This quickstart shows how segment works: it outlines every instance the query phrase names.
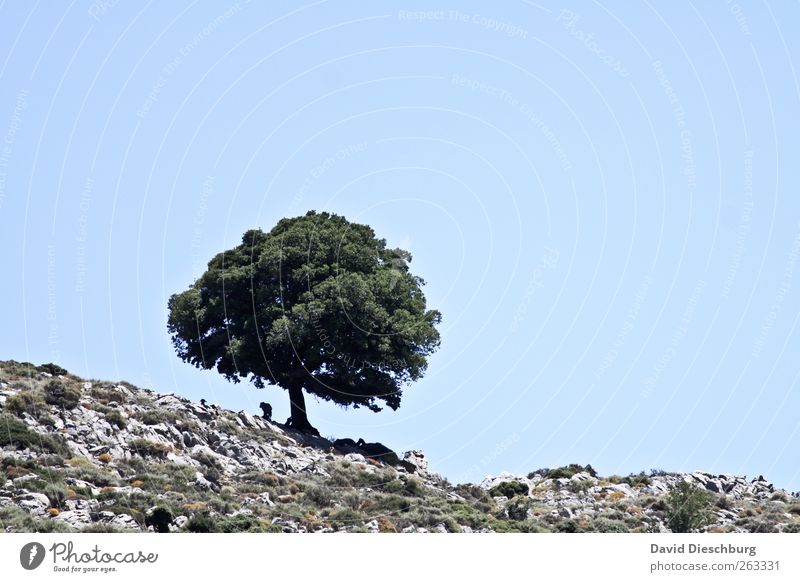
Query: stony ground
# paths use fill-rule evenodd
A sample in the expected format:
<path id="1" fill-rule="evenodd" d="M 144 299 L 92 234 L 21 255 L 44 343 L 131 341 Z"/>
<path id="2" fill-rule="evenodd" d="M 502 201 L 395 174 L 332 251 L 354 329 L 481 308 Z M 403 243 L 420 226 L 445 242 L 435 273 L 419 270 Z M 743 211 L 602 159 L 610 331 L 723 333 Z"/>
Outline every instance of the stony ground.
<path id="1" fill-rule="evenodd" d="M 303 434 L 257 416 L 190 401 L 172 394 L 160 394 L 127 384 L 81 379 L 54 365 L 35 366 L 11 361 L 0 363 L 0 528 L 6 531 L 105 531 L 428 532 L 657 532 L 662 531 L 763 532 L 800 532 L 800 495 L 776 488 L 761 477 L 654 472 L 602 478 L 588 465 L 535 470 L 526 476 L 502 474 L 475 484 L 452 484 L 429 469 L 422 451 L 406 452 L 393 466 L 371 456 L 368 450 Z M 680 496 L 680 483 L 690 483 Z"/>

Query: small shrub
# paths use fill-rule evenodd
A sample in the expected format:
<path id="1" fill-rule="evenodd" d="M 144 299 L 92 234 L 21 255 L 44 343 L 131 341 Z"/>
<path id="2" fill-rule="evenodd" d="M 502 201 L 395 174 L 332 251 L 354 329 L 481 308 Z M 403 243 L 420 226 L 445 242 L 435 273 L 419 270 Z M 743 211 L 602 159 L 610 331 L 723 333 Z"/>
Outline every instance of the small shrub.
<path id="1" fill-rule="evenodd" d="M 172 447 L 166 444 L 156 442 L 141 438 L 131 440 L 130 445 L 131 449 L 141 456 L 149 456 L 159 458 L 166 458 L 167 454 L 172 451 Z"/>
<path id="2" fill-rule="evenodd" d="M 583 466 L 576 464 L 571 464 L 569 465 L 549 470 L 544 476 L 544 478 L 553 479 L 566 478 L 570 478 L 578 473 L 585 472 L 589 473 L 592 477 L 596 477 L 597 475 L 596 471 L 589 465 Z"/>
<path id="3" fill-rule="evenodd" d="M 412 505 L 408 498 L 397 495 L 392 494 L 379 496 L 370 509 L 387 513 L 394 513 L 405 512 L 409 510 Z M 344 498 L 345 505 L 351 509 L 356 511 L 362 508 L 363 504 L 361 496 L 357 494 L 349 494 Z"/>
<path id="4" fill-rule="evenodd" d="M 45 400 L 48 404 L 57 406 L 69 410 L 73 409 L 79 405 L 81 395 L 80 391 L 75 387 L 60 380 L 52 380 L 45 385 L 44 390 L 44 396 Z"/>
<path id="5" fill-rule="evenodd" d="M 31 430 L 17 418 L 7 414 L 0 414 L 0 447 L 11 446 L 19 450 L 29 449 L 36 451 L 44 451 L 60 455 L 65 455 L 69 453 L 69 448 L 61 435 L 45 435 L 37 433 Z"/>
<path id="6" fill-rule="evenodd" d="M 667 525 L 675 533 L 686 533 L 700 528 L 708 524 L 712 519 L 710 510 L 712 494 L 708 491 L 695 486 L 685 481 L 680 481 L 670 492 L 667 499 Z"/>
<path id="7" fill-rule="evenodd" d="M 6 409 L 10 412 L 19 417 L 23 417 L 24 414 L 28 414 L 33 417 L 38 419 L 44 414 L 45 402 L 44 398 L 38 390 L 24 390 L 9 398 L 6 403 Z"/>
<path id="8" fill-rule="evenodd" d="M 626 533 L 630 531 L 629 527 L 622 521 L 609 519 L 604 517 L 599 517 L 593 521 L 592 526 L 595 531 L 603 533 Z"/>
<path id="9" fill-rule="evenodd" d="M 460 484 L 455 487 L 455 493 L 466 499 L 481 503 L 485 503 L 487 504 L 492 502 L 491 498 L 483 488 L 473 484 Z"/>
<path id="10" fill-rule="evenodd" d="M 3 372 L 10 377 L 30 377 L 37 373 L 36 367 L 32 363 L 26 362 L 19 362 L 12 360 L 0 363 L 0 367 L 2 367 Z"/>
<path id="11" fill-rule="evenodd" d="M 492 497 L 503 496 L 510 499 L 519 495 L 528 495 L 529 491 L 529 487 L 527 484 L 517 481 L 506 481 L 500 483 L 489 489 L 489 493 Z"/>
<path id="12" fill-rule="evenodd" d="M 137 413 L 133 416 L 138 420 L 147 425 L 168 424 L 174 424 L 179 417 L 178 413 L 167 409 L 153 409 L 151 408 Z"/>
<path id="13" fill-rule="evenodd" d="M 191 457 L 205 467 L 214 469 L 219 472 L 224 469 L 223 465 L 217 457 L 204 451 L 199 451 L 192 454 Z"/>
<path id="14" fill-rule="evenodd" d="M 324 487 L 312 486 L 306 489 L 304 493 L 304 498 L 322 508 L 331 506 L 333 502 L 333 496 L 330 489 Z"/>
<path id="15" fill-rule="evenodd" d="M 358 525 L 363 525 L 364 517 L 361 513 L 347 508 L 343 508 L 337 510 L 330 515 L 329 518 L 331 525 L 336 528 L 346 527 L 350 527 Z"/>
<path id="16" fill-rule="evenodd" d="M 68 374 L 68 371 L 62 367 L 52 363 L 49 363 L 38 366 L 37 370 L 40 372 L 48 373 L 54 376 L 64 376 Z"/>
<path id="17" fill-rule="evenodd" d="M 25 483 L 25 488 L 31 491 L 43 494 L 47 496 L 51 507 L 56 508 L 61 508 L 61 506 L 67 497 L 67 490 L 63 483 L 40 481 L 42 480 L 32 480 Z"/>
<path id="18" fill-rule="evenodd" d="M 112 409 L 104 415 L 107 422 L 113 426 L 115 426 L 120 429 L 126 429 L 127 423 L 124 417 L 120 411 L 115 409 Z"/>
<path id="19" fill-rule="evenodd" d="M 775 527 L 775 525 L 764 520 L 756 520 L 745 523 L 745 528 L 751 533 L 774 533 L 778 530 Z"/>
<path id="20" fill-rule="evenodd" d="M 608 498 L 611 502 L 615 503 L 620 501 L 625 498 L 625 493 L 624 493 L 620 491 L 612 491 L 608 496 Z"/>
<path id="21" fill-rule="evenodd" d="M 27 533 L 48 533 L 61 532 L 59 533 L 73 532 L 74 530 L 60 520 L 45 519 L 43 520 L 32 517 L 29 512 L 13 505 L 6 507 L 0 507 L 0 522 L 6 532 Z"/>
<path id="22" fill-rule="evenodd" d="M 523 521 L 527 519 L 530 506 L 530 500 L 526 497 L 515 497 L 506 507 L 506 512 L 509 519 L 516 521 Z"/>
<path id="23" fill-rule="evenodd" d="M 567 490 L 577 495 L 580 494 L 586 494 L 588 490 L 593 484 L 588 480 L 580 480 L 578 481 L 572 481 L 566 486 Z"/>
<path id="24" fill-rule="evenodd" d="M 650 485 L 652 481 L 651 477 L 642 472 L 635 474 L 631 474 L 625 477 L 614 475 L 608 478 L 611 483 L 618 484 L 622 483 L 630 485 L 632 487 L 641 487 Z"/>
<path id="25" fill-rule="evenodd" d="M 94 523 L 80 529 L 81 533 L 119 533 L 126 530 L 121 530 L 109 524 L 99 523 Z"/>
<path id="26" fill-rule="evenodd" d="M 107 404 L 114 402 L 121 404 L 125 402 L 126 398 L 121 392 L 117 391 L 116 387 L 111 384 L 103 382 L 92 382 L 92 386 L 90 393 L 93 399 L 103 404 Z"/>
<path id="27" fill-rule="evenodd" d="M 789 500 L 785 492 L 781 491 L 775 491 L 770 498 L 771 501 L 776 501 L 778 502 L 787 503 Z"/>
<path id="28" fill-rule="evenodd" d="M 579 533 L 581 530 L 577 522 L 573 519 L 567 519 L 556 524 L 555 531 L 562 533 Z"/>
<path id="29" fill-rule="evenodd" d="M 733 504 L 731 498 L 725 494 L 721 494 L 716 497 L 715 505 L 719 508 L 725 510 L 730 510 L 733 508 Z"/>
<path id="30" fill-rule="evenodd" d="M 260 532 L 265 531 L 262 522 L 255 516 L 251 514 L 241 514 L 234 516 L 221 519 L 215 524 L 215 531 L 222 533 Z"/>
<path id="31" fill-rule="evenodd" d="M 185 526 L 185 528 L 188 532 L 195 533 L 211 533 L 217 531 L 215 521 L 206 513 L 200 513 L 192 516 Z"/>

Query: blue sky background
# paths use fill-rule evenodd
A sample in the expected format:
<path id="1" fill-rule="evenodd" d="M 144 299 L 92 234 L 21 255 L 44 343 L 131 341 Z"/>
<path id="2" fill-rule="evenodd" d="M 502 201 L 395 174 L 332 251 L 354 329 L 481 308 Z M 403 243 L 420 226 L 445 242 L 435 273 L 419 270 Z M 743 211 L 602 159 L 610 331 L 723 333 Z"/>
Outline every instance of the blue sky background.
<path id="1" fill-rule="evenodd" d="M 397 412 L 348 411 L 310 399 L 311 419 L 323 434 L 379 440 L 399 450 L 424 448 L 434 468 L 456 482 L 574 462 L 590 463 L 604 475 L 659 468 L 759 475 L 800 490 L 799 388 L 800 130 L 796 3 L 567 3 L 542 6 L 528 1 L 395 3 L 317 2 L 95 2 L 62 3 L 0 2 L 0 245 L 4 270 L 0 290 L 0 358 L 55 363 L 87 377 L 117 379 L 257 413 L 260 400 L 272 401 L 277 419 L 288 417 L 288 397 L 281 389 L 229 384 L 214 371 L 199 371 L 175 357 L 166 330 L 166 298 L 188 286 L 215 253 L 238 244 L 243 231 L 314 209 L 340 213 L 414 253 L 413 270 L 426 279 L 429 304 L 443 312 L 442 345 L 423 380 L 408 388 Z"/>

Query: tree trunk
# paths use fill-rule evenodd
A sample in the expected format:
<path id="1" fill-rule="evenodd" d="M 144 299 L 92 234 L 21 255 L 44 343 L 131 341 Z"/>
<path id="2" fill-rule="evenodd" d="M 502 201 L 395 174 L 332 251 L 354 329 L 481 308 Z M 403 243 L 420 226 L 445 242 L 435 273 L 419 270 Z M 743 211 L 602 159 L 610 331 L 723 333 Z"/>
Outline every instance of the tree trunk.
<path id="1" fill-rule="evenodd" d="M 314 434 L 319 435 L 318 431 L 312 426 L 308 420 L 302 383 L 295 381 L 288 388 L 290 398 L 291 420 L 291 425 L 294 429 Z"/>

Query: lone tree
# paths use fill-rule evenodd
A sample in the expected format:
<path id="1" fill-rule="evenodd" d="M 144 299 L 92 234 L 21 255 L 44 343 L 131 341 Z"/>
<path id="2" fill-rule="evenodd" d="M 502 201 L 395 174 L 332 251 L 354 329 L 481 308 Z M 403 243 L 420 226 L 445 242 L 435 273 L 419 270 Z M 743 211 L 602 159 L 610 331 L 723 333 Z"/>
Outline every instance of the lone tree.
<path id="1" fill-rule="evenodd" d="M 388 249 L 369 226 L 348 222 L 343 216 L 310 210 L 305 216 L 283 219 L 271 231 L 251 230 L 244 233 L 241 244 L 212 258 L 205 273 L 184 292 L 170 296 L 168 328 L 179 357 L 199 368 L 215 369 L 234 383 L 249 377 L 258 389 L 272 383 L 289 391 L 292 427 L 318 434 L 308 421 L 303 391 L 343 406 L 365 407 L 377 412 L 383 403 L 396 411 L 400 404 L 403 386 L 422 377 L 427 367 L 427 358 L 438 346 L 441 338 L 435 327 L 441 320 L 440 312 L 428 309 L 421 288 L 425 281 L 409 272 L 410 253 L 401 249 Z"/>

